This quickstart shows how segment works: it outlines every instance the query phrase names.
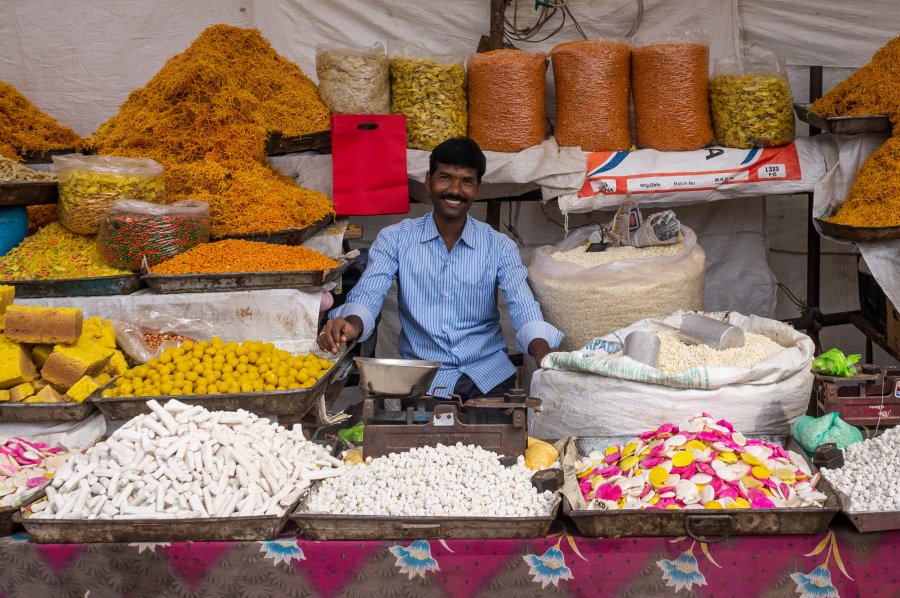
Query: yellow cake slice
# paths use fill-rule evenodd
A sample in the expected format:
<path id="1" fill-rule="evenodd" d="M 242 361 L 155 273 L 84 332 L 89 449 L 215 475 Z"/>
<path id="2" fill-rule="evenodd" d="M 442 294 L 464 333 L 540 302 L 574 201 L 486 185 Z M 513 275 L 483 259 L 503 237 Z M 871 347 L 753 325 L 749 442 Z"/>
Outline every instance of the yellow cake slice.
<path id="1" fill-rule="evenodd" d="M 76 343 L 82 334 L 83 318 L 82 310 L 77 308 L 52 308 L 32 306 L 10 305 L 6 310 L 5 335 L 16 342 L 38 344 Z"/>
<path id="2" fill-rule="evenodd" d="M 7 307 L 13 304 L 15 293 L 15 287 L 11 285 L 0 285 L 0 316 L 6 312 Z"/>
<path id="3" fill-rule="evenodd" d="M 0 334 L 0 389 L 8 389 L 25 382 L 29 382 L 35 378 L 36 370 L 29 353 L 26 349 L 3 334 Z"/>
<path id="4" fill-rule="evenodd" d="M 64 396 L 64 398 L 77 403 L 81 403 L 96 390 L 100 388 L 90 376 L 83 376 L 78 382 L 67 390 Z"/>
<path id="5" fill-rule="evenodd" d="M 84 338 L 73 345 L 58 344 L 54 349 L 41 369 L 41 376 L 45 381 L 67 390 L 85 376 L 93 376 L 99 374 L 108 364 L 116 350 L 101 345 L 95 341 Z"/>

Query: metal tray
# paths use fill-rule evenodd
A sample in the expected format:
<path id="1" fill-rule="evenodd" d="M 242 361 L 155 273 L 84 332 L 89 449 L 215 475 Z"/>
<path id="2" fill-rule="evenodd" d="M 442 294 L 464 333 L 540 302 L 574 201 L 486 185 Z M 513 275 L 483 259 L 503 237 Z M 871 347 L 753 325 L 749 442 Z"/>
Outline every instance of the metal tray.
<path id="1" fill-rule="evenodd" d="M 40 489 L 18 506 L 0 508 L 0 538 L 6 537 L 14 531 L 16 524 L 13 520 L 14 515 L 24 507 L 44 496 L 44 491 Z"/>
<path id="2" fill-rule="evenodd" d="M 291 505 L 281 516 L 264 516 L 211 518 L 171 519 L 80 520 L 62 519 L 41 519 L 37 517 L 23 517 L 21 510 L 13 515 L 13 522 L 24 526 L 25 530 L 39 543 L 98 543 L 165 542 L 192 541 L 198 542 L 257 541 L 277 539 L 295 505 Z"/>
<path id="3" fill-rule="evenodd" d="M 0 181 L 0 206 L 38 205 L 53 204 L 58 203 L 58 181 L 36 180 L 37 181 Z"/>
<path id="4" fill-rule="evenodd" d="M 794 108 L 799 119 L 825 132 L 835 134 L 857 134 L 875 132 L 890 132 L 892 128 L 888 115 L 869 115 L 824 117 L 817 113 L 810 111 L 811 103 L 794 103 Z"/>
<path id="5" fill-rule="evenodd" d="M 349 260 L 330 270 L 289 271 L 235 273 L 186 274 L 182 275 L 157 275 L 150 272 L 143 275 L 142 279 L 152 291 L 159 294 L 243 290 L 276 289 L 300 289 L 319 288 L 328 283 L 337 280 L 355 260 Z"/>
<path id="6" fill-rule="evenodd" d="M 823 533 L 840 509 L 840 499 L 823 477 L 816 488 L 828 497 L 824 507 L 724 510 L 709 511 L 691 510 L 577 510 L 564 498 L 563 513 L 573 520 L 580 534 L 587 537 L 681 536 L 685 535 L 708 543 L 719 542 L 732 535 L 803 534 Z M 582 438 L 575 440 L 580 452 L 584 454 L 628 441 L 633 436 Z M 752 438 L 762 438 L 770 442 L 776 442 L 806 457 L 804 452 L 794 440 L 779 436 L 747 435 Z M 807 459 L 812 472 L 818 471 Z"/>
<path id="7" fill-rule="evenodd" d="M 349 358 L 349 352 L 345 351 L 337 359 L 332 367 L 312 387 L 293 390 L 177 396 L 161 396 L 106 398 L 100 396 L 102 390 L 95 391 L 86 401 L 97 407 L 108 420 L 116 421 L 129 419 L 138 415 L 152 412 L 145 402 L 152 398 L 162 404 L 171 399 L 176 399 L 189 405 L 199 405 L 209 410 L 218 411 L 233 411 L 241 409 L 260 415 L 289 415 L 299 417 L 306 415 L 324 393 L 335 373 L 343 361 Z"/>
<path id="8" fill-rule="evenodd" d="M 331 225 L 334 221 L 333 216 L 329 215 L 303 228 L 289 229 L 268 233 L 263 233 L 240 235 L 229 235 L 218 237 L 212 240 L 237 239 L 274 244 L 293 245 L 300 245 L 313 236 Z"/>
<path id="9" fill-rule="evenodd" d="M 856 530 L 862 533 L 885 531 L 900 529 L 900 511 L 845 511 L 846 515 Z"/>
<path id="10" fill-rule="evenodd" d="M 79 403 L 70 402 L 64 403 L 44 403 L 0 402 L 0 422 L 47 422 L 80 421 L 84 419 L 94 411 L 94 405 L 86 401 Z"/>
<path id="11" fill-rule="evenodd" d="M 130 294 L 138 290 L 141 286 L 140 274 L 134 274 L 97 277 L 43 280 L 3 281 L 3 284 L 15 286 L 15 297 L 28 298 L 123 295 Z"/>
<path id="12" fill-rule="evenodd" d="M 516 518 L 512 517 L 402 517 L 328 514 L 324 513 L 312 513 L 306 510 L 305 503 L 289 517 L 310 540 L 403 540 L 434 539 L 517 539 L 546 537 L 559 509 L 558 499 L 550 514 L 545 517 Z"/>
<path id="13" fill-rule="evenodd" d="M 58 155 L 65 155 L 78 152 L 75 147 L 60 147 L 41 150 L 19 150 L 18 153 L 26 164 L 48 164 L 52 163 L 52 157 Z M 86 155 L 94 152 L 87 147 L 83 147 L 80 152 Z"/>
<path id="14" fill-rule="evenodd" d="M 857 227 L 833 223 L 819 219 L 814 220 L 822 233 L 829 236 L 858 242 L 862 242 L 893 239 L 900 239 L 900 226 L 880 227 Z"/>
<path id="15" fill-rule="evenodd" d="M 328 130 L 299 136 L 285 136 L 280 132 L 270 132 L 266 140 L 265 148 L 267 155 L 274 156 L 297 152 L 310 151 L 316 151 L 320 153 L 331 153 L 331 131 Z"/>

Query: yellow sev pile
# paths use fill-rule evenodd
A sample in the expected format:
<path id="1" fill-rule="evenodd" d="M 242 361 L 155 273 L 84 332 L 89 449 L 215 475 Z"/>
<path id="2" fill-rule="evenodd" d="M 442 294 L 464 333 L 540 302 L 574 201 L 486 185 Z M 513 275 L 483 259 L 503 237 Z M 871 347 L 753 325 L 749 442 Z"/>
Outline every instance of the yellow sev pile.
<path id="1" fill-rule="evenodd" d="M 232 239 L 202 244 L 174 257 L 151 268 L 152 273 L 160 275 L 245 272 L 291 271 L 330 270 L 338 266 L 338 262 L 316 251 L 304 247 L 281 245 Z"/>
<path id="2" fill-rule="evenodd" d="M 245 29 L 219 24 L 208 28 L 183 52 L 171 58 L 145 86 L 132 92 L 115 116 L 102 125 L 89 141 L 98 154 L 150 157 L 163 164 L 168 202 L 192 197 L 210 203 L 213 236 L 269 232 L 304 227 L 334 212 L 326 195 L 301 188 L 266 165 L 265 142 L 268 132 L 279 131 L 290 137 L 328 129 L 330 113 L 319 98 L 316 87 L 295 64 L 278 55 L 256 29 Z"/>
<path id="3" fill-rule="evenodd" d="M 883 227 L 900 226 L 900 37 L 896 37 L 876 52 L 871 61 L 813 104 L 810 110 L 825 116 L 846 116 L 876 114 L 887 114 L 892 122 L 894 136 L 868 158 L 859 170 L 845 202 L 837 213 L 826 220 L 839 224 L 858 227 Z"/>

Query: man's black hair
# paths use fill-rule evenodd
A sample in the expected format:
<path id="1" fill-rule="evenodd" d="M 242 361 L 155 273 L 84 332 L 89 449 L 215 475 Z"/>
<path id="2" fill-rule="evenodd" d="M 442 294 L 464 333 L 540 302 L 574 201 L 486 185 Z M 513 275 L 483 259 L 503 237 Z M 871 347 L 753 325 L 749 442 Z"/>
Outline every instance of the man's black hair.
<path id="1" fill-rule="evenodd" d="M 475 141 L 467 137 L 456 137 L 447 139 L 432 150 L 429 161 L 429 173 L 434 174 L 438 163 L 449 165 L 473 168 L 476 172 L 479 185 L 486 170 L 486 158 L 479 146 Z"/>

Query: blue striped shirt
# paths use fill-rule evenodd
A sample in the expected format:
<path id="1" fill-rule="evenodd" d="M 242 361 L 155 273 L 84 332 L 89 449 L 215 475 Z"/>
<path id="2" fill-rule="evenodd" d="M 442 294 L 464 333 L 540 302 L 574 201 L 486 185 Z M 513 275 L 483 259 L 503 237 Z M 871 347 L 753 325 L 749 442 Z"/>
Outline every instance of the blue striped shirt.
<path id="1" fill-rule="evenodd" d="M 368 264 L 361 278 L 348 295 L 347 303 L 331 311 L 330 317 L 357 315 L 364 323 L 360 341 L 366 340 L 375 329 L 375 318 L 394 279 L 398 280 L 398 308 L 401 327 L 399 350 L 403 358 L 434 360 L 442 363 L 429 392 L 437 396 L 449 396 L 462 373 L 468 375 L 483 393 L 488 391 L 514 374 L 515 369 L 508 357 L 502 336 L 495 290 L 498 285 L 504 294 L 519 349 L 524 353 L 534 338 L 545 338 L 552 349 L 558 347 L 564 334 L 544 321 L 540 308 L 526 282 L 527 271 L 512 240 L 469 216 L 460 239 L 449 252 L 430 213 L 416 219 L 409 219 L 382 229 L 370 249 Z"/>

